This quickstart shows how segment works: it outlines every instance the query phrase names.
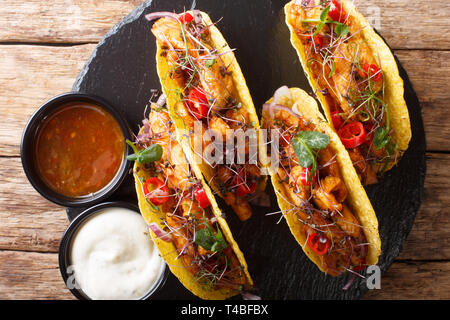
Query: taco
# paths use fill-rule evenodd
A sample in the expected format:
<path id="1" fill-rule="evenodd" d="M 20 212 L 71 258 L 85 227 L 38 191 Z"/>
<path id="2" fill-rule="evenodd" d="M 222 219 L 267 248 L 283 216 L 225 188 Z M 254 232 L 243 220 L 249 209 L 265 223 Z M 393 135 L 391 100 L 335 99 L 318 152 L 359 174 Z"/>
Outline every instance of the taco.
<path id="1" fill-rule="evenodd" d="M 245 259 L 233 237 L 208 186 L 203 179 L 201 173 L 190 157 L 189 152 L 185 153 L 182 146 L 176 139 L 175 128 L 166 109 L 152 103 L 149 118 L 144 120 L 144 124 L 134 144 L 128 141 L 135 151 L 134 155 L 129 156 L 129 160 L 135 160 L 134 170 L 135 184 L 140 210 L 150 228 L 152 237 L 160 253 L 172 272 L 187 289 L 202 299 L 226 299 L 252 287 L 253 282 L 249 274 Z"/>
<path id="2" fill-rule="evenodd" d="M 198 11 L 191 11 L 178 14 L 163 12 L 153 13 L 146 16 L 149 21 L 158 19 L 151 27 L 157 41 L 157 69 L 163 91 L 167 97 L 169 113 L 174 122 L 182 142 L 190 145 L 194 155 L 194 160 L 199 166 L 211 188 L 231 207 L 242 221 L 249 219 L 252 212 L 248 199 L 257 190 L 264 190 L 267 178 L 261 171 L 262 166 L 257 155 L 257 145 L 260 138 L 259 120 L 244 78 L 233 52 L 215 25 L 205 13 Z M 234 147 L 234 138 L 241 133 L 244 138 L 238 145 L 242 147 L 240 154 Z M 206 157 L 204 153 L 210 151 L 211 157 Z M 228 147 L 231 141 L 231 148 L 222 148 L 226 143 Z"/>
<path id="3" fill-rule="evenodd" d="M 285 6 L 286 22 L 291 32 L 291 41 L 299 56 L 301 63 L 311 85 L 324 110 L 327 119 L 337 132 L 351 159 L 364 185 L 376 183 L 381 175 L 395 165 L 407 149 L 411 138 L 411 130 L 408 110 L 404 98 L 403 80 L 401 79 L 395 59 L 390 49 L 377 33 L 372 29 L 367 21 L 348 0 L 307 0 L 303 1 L 291 1 Z"/>
<path id="4" fill-rule="evenodd" d="M 377 217 L 346 151 L 338 136 L 319 111 L 316 101 L 301 89 L 282 87 L 275 94 L 263 107 L 262 128 L 269 130 L 272 142 L 271 155 L 271 178 L 281 211 L 293 235 L 306 254 L 318 267 L 322 271 L 334 277 L 348 271 L 355 273 L 362 270 L 368 265 L 376 265 L 381 250 Z"/>

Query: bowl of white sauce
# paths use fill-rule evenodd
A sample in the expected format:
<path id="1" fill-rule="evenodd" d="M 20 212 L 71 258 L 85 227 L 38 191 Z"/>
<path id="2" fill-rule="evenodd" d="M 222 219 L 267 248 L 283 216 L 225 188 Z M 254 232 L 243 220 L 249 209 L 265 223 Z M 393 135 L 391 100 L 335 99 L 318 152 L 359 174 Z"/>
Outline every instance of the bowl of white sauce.
<path id="1" fill-rule="evenodd" d="M 97 205 L 84 211 L 71 222 L 61 241 L 59 252 L 59 263 L 61 274 L 68 289 L 78 298 L 84 300 L 143 300 L 150 299 L 164 284 L 168 274 L 166 265 L 154 243 L 151 238 L 149 229 L 138 208 L 126 202 L 110 202 Z"/>

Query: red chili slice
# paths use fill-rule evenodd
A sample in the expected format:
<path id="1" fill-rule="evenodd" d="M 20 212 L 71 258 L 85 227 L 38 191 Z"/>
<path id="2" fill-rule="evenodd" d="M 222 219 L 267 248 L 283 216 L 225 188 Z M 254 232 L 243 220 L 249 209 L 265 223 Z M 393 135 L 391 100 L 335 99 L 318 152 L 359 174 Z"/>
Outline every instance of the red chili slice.
<path id="1" fill-rule="evenodd" d="M 188 100 L 187 102 L 190 109 L 197 119 L 201 119 L 207 116 L 210 108 L 208 104 L 208 101 L 205 94 L 199 89 L 197 88 L 193 88 L 189 93 Z"/>
<path id="2" fill-rule="evenodd" d="M 317 49 L 321 49 L 323 46 L 324 41 L 322 36 L 318 35 L 314 35 L 316 36 L 313 36 L 311 44 L 313 44 Z"/>
<path id="3" fill-rule="evenodd" d="M 194 194 L 195 198 L 199 204 L 202 209 L 209 207 L 211 203 L 205 191 L 202 187 L 198 186 L 196 186 L 194 190 Z"/>
<path id="4" fill-rule="evenodd" d="M 367 135 L 365 130 L 361 122 L 352 122 L 342 127 L 338 130 L 338 134 L 344 146 L 348 149 L 356 148 L 362 144 L 366 141 Z"/>
<path id="5" fill-rule="evenodd" d="M 315 183 L 317 180 L 317 171 L 315 172 L 313 177 L 311 177 L 311 166 L 307 168 L 302 168 L 302 170 L 300 174 L 300 180 L 302 184 L 307 186 L 311 186 L 311 182 Z"/>
<path id="6" fill-rule="evenodd" d="M 339 116 L 340 112 L 338 111 L 333 111 L 332 113 L 331 111 L 331 116 L 333 125 L 335 129 L 336 130 L 337 130 L 342 126 L 343 122 L 343 121 L 340 115 Z"/>
<path id="7" fill-rule="evenodd" d="M 313 233 L 308 236 L 308 238 L 307 243 L 309 248 L 315 253 L 318 255 L 325 255 L 328 251 L 330 247 L 330 242 L 328 238 L 324 235 L 320 235 L 317 233 Z"/>
<path id="8" fill-rule="evenodd" d="M 358 74 L 359 74 L 361 78 L 369 78 L 370 76 L 371 80 L 372 80 L 376 82 L 380 81 L 382 78 L 382 73 L 380 69 L 377 65 L 365 63 L 363 66 L 363 70 L 365 71 L 359 70 L 358 69 Z"/>
<path id="9" fill-rule="evenodd" d="M 181 23 L 185 24 L 190 22 L 195 18 L 189 13 L 185 13 L 178 18 Z"/>
<path id="10" fill-rule="evenodd" d="M 169 194 L 169 190 L 168 188 L 163 181 L 158 178 L 154 177 L 148 179 L 145 183 L 143 187 L 146 198 L 153 204 L 157 206 L 162 204 L 166 202 L 168 199 Z M 149 185 L 153 185 L 153 189 L 149 192 Z"/>
<path id="11" fill-rule="evenodd" d="M 357 272 L 365 270 L 367 266 L 366 264 L 366 260 L 364 257 L 361 261 L 360 265 L 356 266 L 353 267 L 353 270 Z"/>
<path id="12" fill-rule="evenodd" d="M 242 174 L 240 174 L 236 176 L 234 180 L 236 185 L 237 185 L 235 192 L 237 196 L 241 196 L 242 197 L 248 194 L 253 194 L 256 190 L 256 183 L 254 182 L 250 184 L 247 183 L 249 182 L 245 182 L 244 177 L 243 179 Z"/>
<path id="13" fill-rule="evenodd" d="M 337 21 L 341 23 L 344 23 L 346 19 L 346 13 L 342 8 L 342 7 L 341 3 L 336 0 L 329 1 L 330 9 L 328 13 L 329 16 L 332 20 Z"/>

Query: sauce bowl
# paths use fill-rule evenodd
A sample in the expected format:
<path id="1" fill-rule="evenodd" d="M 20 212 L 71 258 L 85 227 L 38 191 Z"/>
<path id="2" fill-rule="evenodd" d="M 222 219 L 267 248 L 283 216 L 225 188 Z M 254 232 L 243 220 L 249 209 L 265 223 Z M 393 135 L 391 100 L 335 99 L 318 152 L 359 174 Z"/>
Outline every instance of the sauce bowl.
<path id="1" fill-rule="evenodd" d="M 132 152 L 131 148 L 125 143 L 125 139 L 131 139 L 131 131 L 126 121 L 118 111 L 105 100 L 97 96 L 83 93 L 72 92 L 60 95 L 53 98 L 42 105 L 32 116 L 26 126 L 22 137 L 20 149 L 22 165 L 25 173 L 32 186 L 45 198 L 57 204 L 67 207 L 88 207 L 104 200 L 112 194 L 118 188 L 125 178 L 132 163 L 126 160 L 127 155 Z M 114 177 L 104 186 L 99 190 L 84 196 L 76 197 L 67 196 L 57 192 L 47 184 L 39 173 L 37 166 L 36 150 L 39 130 L 44 126 L 43 123 L 63 107 L 76 102 L 91 104 L 99 107 L 112 116 L 117 122 L 122 132 L 124 140 L 124 154 L 119 167 Z"/>
<path id="2" fill-rule="evenodd" d="M 86 221 L 101 211 L 110 208 L 123 208 L 131 210 L 140 215 L 140 212 L 138 207 L 127 202 L 107 202 L 98 204 L 84 211 L 73 220 L 68 227 L 65 232 L 60 243 L 59 252 L 59 264 L 60 272 L 66 286 L 77 299 L 84 300 L 92 300 L 88 295 L 84 293 L 80 286 L 76 281 L 74 273 L 71 267 L 71 251 L 73 241 L 77 233 Z M 162 264 L 156 279 L 146 293 L 138 300 L 148 300 L 158 292 L 162 288 L 166 281 L 169 272 L 166 263 L 162 259 Z"/>

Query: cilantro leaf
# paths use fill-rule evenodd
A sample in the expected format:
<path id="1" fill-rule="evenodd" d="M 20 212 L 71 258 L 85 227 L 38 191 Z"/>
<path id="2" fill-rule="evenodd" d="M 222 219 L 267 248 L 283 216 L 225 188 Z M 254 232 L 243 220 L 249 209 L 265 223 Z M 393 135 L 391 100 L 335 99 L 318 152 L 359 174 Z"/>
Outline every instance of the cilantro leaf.
<path id="1" fill-rule="evenodd" d="M 213 233 L 212 229 L 208 228 L 206 229 L 201 229 L 196 231 L 194 238 L 194 242 L 198 245 L 202 247 L 206 250 L 216 252 L 225 249 L 228 245 L 223 236 L 219 228 L 216 234 Z"/>
<path id="2" fill-rule="evenodd" d="M 337 35 L 340 36 L 344 36 L 348 34 L 349 32 L 349 27 L 346 25 L 342 23 L 338 23 L 340 24 L 337 24 L 334 30 Z"/>

